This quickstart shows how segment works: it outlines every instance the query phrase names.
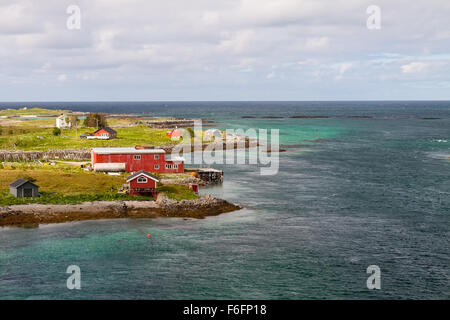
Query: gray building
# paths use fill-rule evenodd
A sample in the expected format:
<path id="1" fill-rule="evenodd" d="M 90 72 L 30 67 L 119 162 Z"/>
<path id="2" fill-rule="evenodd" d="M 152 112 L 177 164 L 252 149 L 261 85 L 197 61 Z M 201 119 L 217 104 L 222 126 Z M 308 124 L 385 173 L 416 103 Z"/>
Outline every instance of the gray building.
<path id="1" fill-rule="evenodd" d="M 10 192 L 13 196 L 18 197 L 39 197 L 40 195 L 38 189 L 39 187 L 33 183 L 27 180 L 23 179 L 20 178 L 9 185 L 10 187 Z"/>

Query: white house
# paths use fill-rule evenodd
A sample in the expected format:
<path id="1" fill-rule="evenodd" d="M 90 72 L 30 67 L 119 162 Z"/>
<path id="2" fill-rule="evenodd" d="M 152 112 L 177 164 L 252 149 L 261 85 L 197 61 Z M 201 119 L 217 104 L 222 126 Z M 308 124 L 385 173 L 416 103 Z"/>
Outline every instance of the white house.
<path id="1" fill-rule="evenodd" d="M 71 126 L 71 124 L 67 116 L 67 115 L 64 114 L 56 118 L 56 127 L 61 129 L 62 128 L 70 128 Z"/>

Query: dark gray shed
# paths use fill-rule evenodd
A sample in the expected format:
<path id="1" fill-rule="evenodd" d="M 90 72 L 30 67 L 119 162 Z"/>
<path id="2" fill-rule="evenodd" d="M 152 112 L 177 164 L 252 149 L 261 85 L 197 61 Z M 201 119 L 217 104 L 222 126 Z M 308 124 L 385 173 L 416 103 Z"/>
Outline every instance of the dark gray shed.
<path id="1" fill-rule="evenodd" d="M 33 183 L 27 180 L 21 178 L 17 180 L 10 184 L 10 193 L 16 197 L 39 197 L 40 195 L 38 189 L 39 187 Z"/>

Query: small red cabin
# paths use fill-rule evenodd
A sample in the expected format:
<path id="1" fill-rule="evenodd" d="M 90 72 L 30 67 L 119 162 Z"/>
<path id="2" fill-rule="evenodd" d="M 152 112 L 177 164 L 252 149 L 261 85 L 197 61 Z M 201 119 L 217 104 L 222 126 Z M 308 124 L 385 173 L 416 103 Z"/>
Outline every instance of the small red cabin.
<path id="1" fill-rule="evenodd" d="M 173 138 L 175 138 L 179 139 L 181 137 L 181 133 L 179 129 L 177 128 L 174 129 L 166 132 L 166 136 Z"/>
<path id="2" fill-rule="evenodd" d="M 94 132 L 94 136 L 99 137 L 103 137 L 111 139 L 115 139 L 117 136 L 117 132 L 111 128 L 109 127 L 104 127 L 106 128 L 101 128 Z"/>
<path id="3" fill-rule="evenodd" d="M 129 194 L 133 196 L 150 196 L 157 197 L 156 183 L 159 182 L 157 177 L 143 170 L 140 170 L 127 178 L 126 182 L 129 183 Z"/>

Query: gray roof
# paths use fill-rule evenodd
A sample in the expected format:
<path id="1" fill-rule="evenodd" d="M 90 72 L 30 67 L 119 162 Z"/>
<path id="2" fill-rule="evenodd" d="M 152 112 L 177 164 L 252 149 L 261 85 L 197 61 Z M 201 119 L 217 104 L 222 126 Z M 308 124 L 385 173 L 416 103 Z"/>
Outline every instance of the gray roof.
<path id="1" fill-rule="evenodd" d="M 185 162 L 185 158 L 178 156 L 166 156 L 165 160 L 167 161 L 176 162 Z"/>
<path id="2" fill-rule="evenodd" d="M 156 175 L 151 174 L 144 170 L 141 170 L 137 172 L 128 177 L 126 181 L 128 182 L 135 179 L 136 178 L 141 175 L 144 175 L 156 181 L 159 181 L 158 177 L 154 176 Z"/>
<path id="3" fill-rule="evenodd" d="M 37 187 L 38 187 L 37 185 L 33 183 L 28 180 L 20 178 L 18 179 L 12 183 L 11 182 L 10 187 L 17 188 L 25 184 L 25 183 L 29 183 Z"/>

